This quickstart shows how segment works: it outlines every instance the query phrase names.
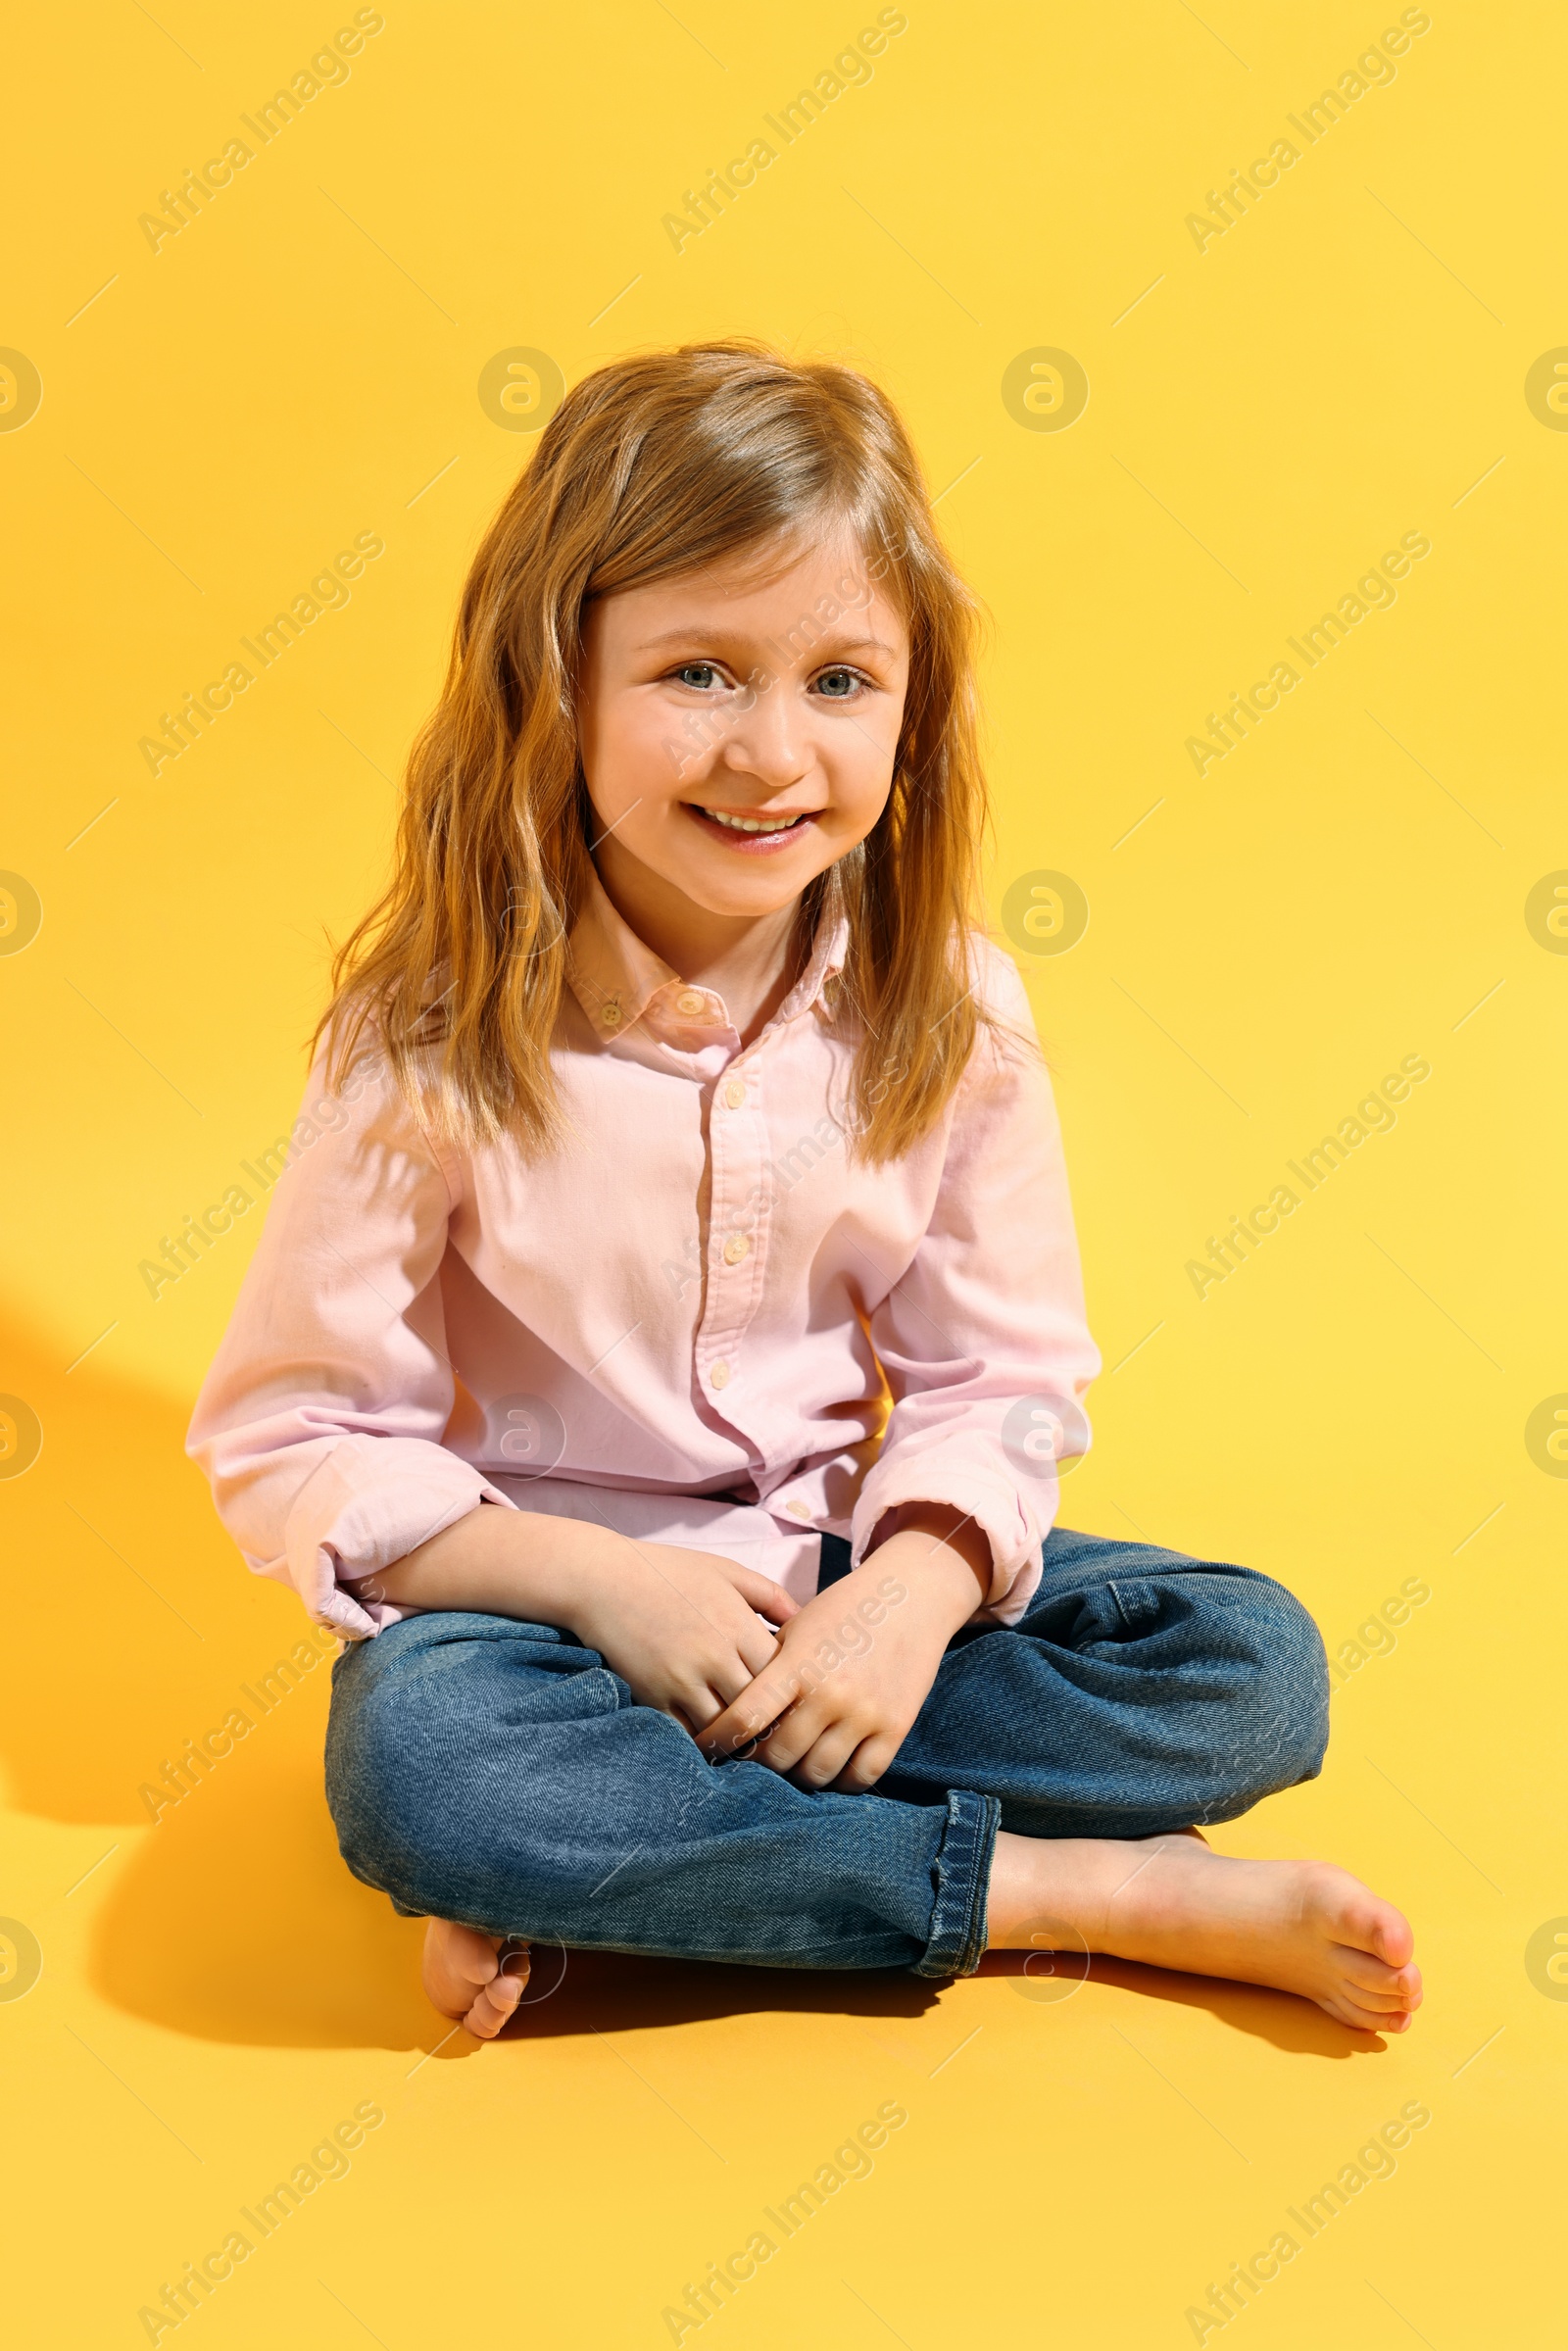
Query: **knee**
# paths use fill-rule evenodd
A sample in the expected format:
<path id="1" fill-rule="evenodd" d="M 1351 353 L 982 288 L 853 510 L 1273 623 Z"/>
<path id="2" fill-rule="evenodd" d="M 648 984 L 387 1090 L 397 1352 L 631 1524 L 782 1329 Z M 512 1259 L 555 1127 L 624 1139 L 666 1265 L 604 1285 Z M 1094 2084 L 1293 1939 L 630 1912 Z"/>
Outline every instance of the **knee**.
<path id="1" fill-rule="evenodd" d="M 1317 1777 L 1323 1762 L 1329 1732 L 1329 1684 L 1324 1644 L 1314 1621 L 1293 1594 L 1268 1579 L 1246 1587 L 1246 1630 L 1241 1642 L 1248 1664 L 1238 1691 L 1236 1763 L 1250 1801 Z"/>
<path id="2" fill-rule="evenodd" d="M 326 1791 L 342 1857 L 356 1877 L 389 1894 L 400 1908 L 421 1915 L 463 1916 L 465 1891 L 489 1844 L 500 1781 L 507 1775 L 502 1749 L 530 1718 L 544 1713 L 557 1722 L 598 1710 L 590 1683 L 613 1684 L 596 1656 L 547 1630 L 497 1619 L 435 1614 L 404 1620 L 343 1653 L 335 1668 L 325 1754 Z"/>
<path id="3" fill-rule="evenodd" d="M 355 1875 L 404 1903 L 450 1816 L 442 1802 L 441 1750 L 461 1736 L 461 1718 L 421 1667 L 426 1663 L 406 1629 L 421 1621 L 411 1618 L 345 1651 L 335 1666 L 325 1750 L 325 1786 L 342 1857 Z"/>

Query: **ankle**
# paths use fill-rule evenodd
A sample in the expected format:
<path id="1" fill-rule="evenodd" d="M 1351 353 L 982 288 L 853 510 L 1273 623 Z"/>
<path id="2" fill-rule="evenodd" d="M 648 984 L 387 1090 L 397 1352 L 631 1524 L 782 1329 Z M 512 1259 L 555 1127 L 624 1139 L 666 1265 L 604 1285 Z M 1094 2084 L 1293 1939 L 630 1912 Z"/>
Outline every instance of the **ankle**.
<path id="1" fill-rule="evenodd" d="M 1094 1948 L 1116 1876 L 1109 1867 L 1115 1849 L 1095 1839 L 1044 1839 L 1001 1832 L 997 1838 L 988 1897 L 988 1945 L 1001 1948 L 1044 1946 L 1056 1935 L 1066 1946 Z"/>
<path id="2" fill-rule="evenodd" d="M 987 1892 L 987 1945 L 1005 1948 L 1009 1938 L 1025 1919 L 1027 1902 L 1022 1855 L 1016 1850 L 1025 1840 L 1009 1833 L 998 1831 Z"/>

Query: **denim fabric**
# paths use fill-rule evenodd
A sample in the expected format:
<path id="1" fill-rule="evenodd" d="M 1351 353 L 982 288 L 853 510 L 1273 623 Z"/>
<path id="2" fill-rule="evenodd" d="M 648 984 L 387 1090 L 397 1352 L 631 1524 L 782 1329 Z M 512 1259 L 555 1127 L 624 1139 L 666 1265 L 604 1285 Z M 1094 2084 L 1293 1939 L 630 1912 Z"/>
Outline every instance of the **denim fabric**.
<path id="1" fill-rule="evenodd" d="M 808 1792 L 754 1761 L 708 1762 L 674 1719 L 633 1701 L 627 1684 L 565 1631 L 457 1611 L 412 1616 L 344 1650 L 334 1667 L 326 1787 L 345 1862 L 403 1912 L 576 1947 L 806 1968 L 903 1968 L 928 1978 L 973 1972 L 986 1945 L 986 1891 L 998 1827 L 1041 1837 L 1133 1837 L 1234 1818 L 1263 1795 L 1316 1775 L 1327 1739 L 1327 1678 L 1322 1642 L 1304 1609 L 1273 1580 L 1250 1570 L 1057 1529 L 1046 1541 L 1042 1583 L 1019 1627 L 965 1627 L 947 1648 L 932 1689 L 892 1768 L 871 1794 Z M 847 1568 L 848 1546 L 823 1538 L 824 1586 Z"/>

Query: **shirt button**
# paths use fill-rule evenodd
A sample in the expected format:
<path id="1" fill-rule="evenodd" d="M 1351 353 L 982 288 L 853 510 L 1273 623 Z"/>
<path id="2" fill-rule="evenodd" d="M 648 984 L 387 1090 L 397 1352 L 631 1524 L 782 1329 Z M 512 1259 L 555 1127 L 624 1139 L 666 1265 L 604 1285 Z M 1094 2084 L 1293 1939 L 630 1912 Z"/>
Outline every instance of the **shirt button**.
<path id="1" fill-rule="evenodd" d="M 682 1014 L 693 1016 L 702 1013 L 705 1008 L 705 997 L 694 989 L 687 989 L 680 992 L 676 998 L 676 1007 Z"/>
<path id="2" fill-rule="evenodd" d="M 724 1101 L 726 1105 L 732 1109 L 738 1109 L 745 1104 L 747 1089 L 743 1081 L 731 1080 L 724 1089 Z"/>
<path id="3" fill-rule="evenodd" d="M 751 1246 L 750 1239 L 744 1234 L 738 1233 L 730 1236 L 724 1245 L 722 1253 L 725 1263 L 732 1266 L 739 1263 L 749 1252 Z"/>
<path id="4" fill-rule="evenodd" d="M 808 1519 L 810 1515 L 809 1506 L 800 1500 L 792 1500 L 785 1505 L 789 1514 L 801 1519 Z"/>
<path id="5" fill-rule="evenodd" d="M 601 1014 L 602 1024 L 608 1027 L 617 1027 L 622 1017 L 621 1007 L 617 1002 L 610 1002 L 603 1006 Z"/>
<path id="6" fill-rule="evenodd" d="M 712 1365 L 709 1374 L 710 1385 L 717 1390 L 721 1390 L 727 1385 L 730 1377 L 730 1369 L 726 1361 L 720 1360 Z"/>

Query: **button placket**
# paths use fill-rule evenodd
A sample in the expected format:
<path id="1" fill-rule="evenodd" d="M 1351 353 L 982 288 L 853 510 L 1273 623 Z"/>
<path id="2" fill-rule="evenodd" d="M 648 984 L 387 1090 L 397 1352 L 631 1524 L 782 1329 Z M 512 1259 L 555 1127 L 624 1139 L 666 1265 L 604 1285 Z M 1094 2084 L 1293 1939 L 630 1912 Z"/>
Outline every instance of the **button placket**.
<path id="1" fill-rule="evenodd" d="M 698 1366 L 709 1393 L 725 1390 L 741 1376 L 738 1355 L 761 1294 L 765 1255 L 760 1220 L 762 1200 L 761 1173 L 766 1135 L 759 1099 L 755 1064 L 749 1062 L 747 1075 L 722 1078 L 715 1087 L 709 1119 L 710 1213 L 710 1270 L 703 1319 L 696 1336 Z"/>

